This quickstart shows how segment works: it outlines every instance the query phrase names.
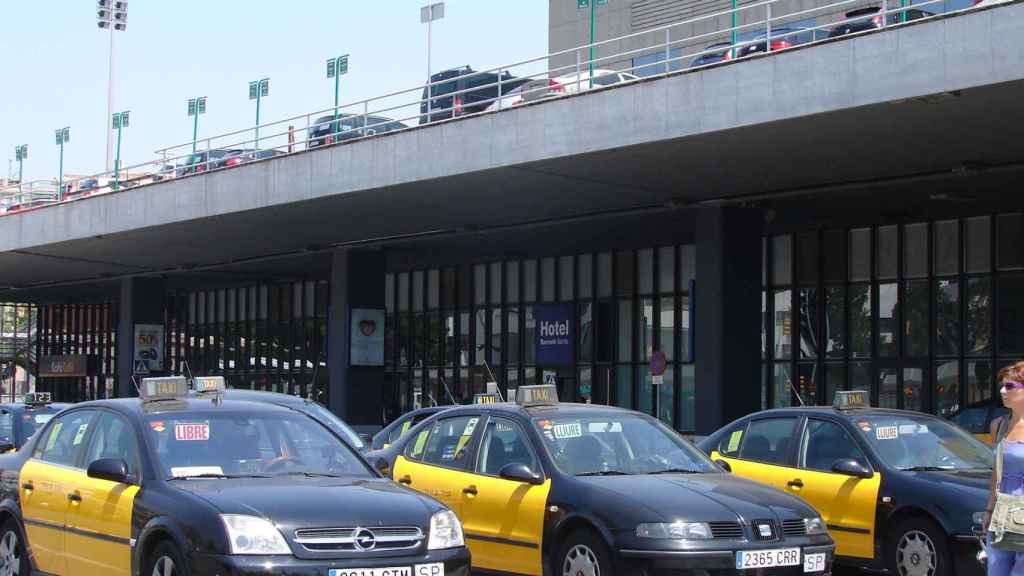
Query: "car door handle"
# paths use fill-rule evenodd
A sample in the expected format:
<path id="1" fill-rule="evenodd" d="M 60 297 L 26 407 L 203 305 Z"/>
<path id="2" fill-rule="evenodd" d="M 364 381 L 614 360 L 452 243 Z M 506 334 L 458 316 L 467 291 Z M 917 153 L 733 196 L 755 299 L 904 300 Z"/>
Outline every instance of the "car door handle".
<path id="1" fill-rule="evenodd" d="M 34 490 L 34 484 L 31 482 L 26 482 L 22 484 L 22 488 L 27 491 L 31 491 Z"/>
<path id="2" fill-rule="evenodd" d="M 405 485 L 410 485 L 412 484 L 412 480 L 410 475 L 405 475 L 398 479 L 399 483 L 401 483 Z"/>
<path id="3" fill-rule="evenodd" d="M 470 496 L 478 496 L 478 491 L 475 485 L 471 485 L 466 487 L 462 490 L 463 494 Z"/>
<path id="4" fill-rule="evenodd" d="M 81 495 L 77 493 L 69 493 L 67 496 L 68 500 L 74 503 L 79 503 L 83 500 L 82 499 Z"/>
<path id="5" fill-rule="evenodd" d="M 788 482 L 787 486 L 791 488 L 803 488 L 804 484 L 801 479 L 795 479 Z"/>

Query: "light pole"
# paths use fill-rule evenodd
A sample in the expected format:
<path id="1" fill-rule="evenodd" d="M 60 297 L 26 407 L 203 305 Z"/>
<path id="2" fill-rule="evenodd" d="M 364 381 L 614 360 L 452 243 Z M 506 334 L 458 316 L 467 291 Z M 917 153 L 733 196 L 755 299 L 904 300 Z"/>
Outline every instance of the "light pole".
<path id="1" fill-rule="evenodd" d="M 114 88 L 116 81 L 116 38 L 115 31 L 126 31 L 127 1 L 97 0 L 96 4 L 97 12 L 97 26 L 101 29 L 110 31 L 108 74 L 108 116 L 112 116 L 114 107 Z M 107 130 L 106 139 L 106 170 L 110 172 L 113 143 L 111 131 Z"/>
<path id="2" fill-rule="evenodd" d="M 119 190 L 120 167 L 120 157 L 122 129 L 129 127 L 129 111 L 112 114 L 112 126 L 117 132 L 116 150 L 114 168 L 114 180 L 113 191 Z"/>
<path id="3" fill-rule="evenodd" d="M 335 133 L 340 131 L 338 123 L 338 111 L 340 91 L 340 77 L 348 72 L 348 65 L 349 55 L 346 54 L 335 58 L 331 58 L 327 60 L 326 67 L 327 79 L 334 78 L 334 125 L 331 132 Z"/>
<path id="4" fill-rule="evenodd" d="M 265 78 L 257 81 L 253 81 L 249 83 L 249 100 L 256 100 L 256 117 L 255 138 L 254 149 L 258 150 L 259 146 L 259 132 L 260 118 L 261 98 L 269 96 L 269 78 Z"/>
<path id="5" fill-rule="evenodd" d="M 58 182 L 58 187 L 57 200 L 62 202 L 63 198 L 64 188 L 63 170 L 64 148 L 64 144 L 69 141 L 69 127 L 63 127 L 65 128 L 55 130 L 55 139 L 56 143 L 59 147 L 59 159 Z"/>
<path id="6" fill-rule="evenodd" d="M 430 86 L 432 75 L 432 22 L 445 18 L 445 6 L 444 2 L 438 2 L 421 7 L 420 16 L 421 23 L 427 24 L 427 77 L 426 84 Z M 432 88 L 429 93 L 432 95 Z"/>
<path id="7" fill-rule="evenodd" d="M 188 102 L 188 116 L 193 118 L 193 132 L 192 153 L 194 154 L 196 150 L 196 144 L 198 124 L 198 116 L 206 113 L 206 102 L 207 98 L 204 96 L 198 98 L 190 99 Z"/>
<path id="8" fill-rule="evenodd" d="M 604 5 L 608 3 L 608 0 L 577 0 L 577 5 L 578 9 L 589 9 L 589 22 L 590 40 L 588 69 L 589 75 L 588 88 L 593 88 L 594 53 L 594 44 L 596 41 L 596 9 L 597 5 Z"/>
<path id="9" fill-rule="evenodd" d="M 23 161 L 27 158 L 28 148 L 28 144 L 24 144 L 16 147 L 16 159 L 18 163 L 18 176 L 19 194 L 22 190 L 23 172 Z"/>

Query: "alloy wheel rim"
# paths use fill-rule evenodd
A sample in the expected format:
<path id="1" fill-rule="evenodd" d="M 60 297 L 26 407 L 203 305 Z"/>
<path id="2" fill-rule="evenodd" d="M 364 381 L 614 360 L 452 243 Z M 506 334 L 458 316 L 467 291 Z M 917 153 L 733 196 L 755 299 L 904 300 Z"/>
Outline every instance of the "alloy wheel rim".
<path id="1" fill-rule="evenodd" d="M 20 573 L 21 560 L 19 551 L 17 534 L 12 531 L 7 531 L 0 540 L 0 575 L 5 576 L 18 576 Z"/>
<path id="2" fill-rule="evenodd" d="M 156 562 L 151 576 L 174 576 L 176 573 L 175 565 L 172 559 L 166 556 L 162 556 Z"/>
<path id="3" fill-rule="evenodd" d="M 595 554 L 590 548 L 584 545 L 575 545 L 567 554 L 564 561 L 563 570 L 563 576 L 601 576 L 600 566 Z"/>
<path id="4" fill-rule="evenodd" d="M 902 536 L 897 547 L 897 566 L 901 576 L 934 576 L 937 566 L 937 553 L 934 545 L 928 535 L 921 531 L 911 530 Z"/>

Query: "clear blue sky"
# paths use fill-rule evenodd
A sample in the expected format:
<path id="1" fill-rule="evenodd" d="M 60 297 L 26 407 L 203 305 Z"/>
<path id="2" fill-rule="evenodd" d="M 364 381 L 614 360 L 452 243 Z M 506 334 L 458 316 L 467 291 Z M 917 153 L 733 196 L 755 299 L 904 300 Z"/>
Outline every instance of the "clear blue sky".
<path id="1" fill-rule="evenodd" d="M 426 29 L 418 20 L 423 0 L 258 0 L 129 0 L 128 31 L 118 32 L 119 76 L 117 110 L 131 110 L 131 126 L 124 134 L 122 149 L 125 166 L 151 160 L 155 149 L 191 140 L 192 125 L 185 112 L 189 97 L 208 96 L 208 112 L 200 118 L 199 137 L 245 128 L 254 122 L 255 106 L 248 99 L 248 81 L 270 76 L 271 96 L 263 101 L 263 120 L 274 120 L 332 106 L 334 85 L 325 78 L 325 58 L 350 53 L 350 73 L 341 80 L 343 103 L 420 85 L 426 75 Z M 65 173 L 94 173 L 103 170 L 105 148 L 108 35 L 96 27 L 94 0 L 33 0 L 29 2 L 2 1 L 5 30 L 0 39 L 0 54 L 5 82 L 0 94 L 0 170 L 5 176 L 16 145 L 28 143 L 30 152 L 24 175 L 25 181 L 56 177 L 58 159 L 53 129 L 71 126 L 71 141 L 65 148 Z M 467 63 L 480 70 L 547 53 L 548 0 L 521 0 L 515 3 L 479 0 L 447 0 L 447 18 L 434 24 L 433 70 Z"/>

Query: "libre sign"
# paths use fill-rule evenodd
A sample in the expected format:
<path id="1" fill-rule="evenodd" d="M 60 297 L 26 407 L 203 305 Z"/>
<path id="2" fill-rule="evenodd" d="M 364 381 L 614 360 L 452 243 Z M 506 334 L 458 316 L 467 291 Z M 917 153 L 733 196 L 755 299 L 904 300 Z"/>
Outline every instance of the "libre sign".
<path id="1" fill-rule="evenodd" d="M 573 306 L 568 304 L 535 305 L 534 314 L 536 321 L 536 361 L 538 365 L 547 366 L 568 366 L 573 364 L 574 337 L 573 332 Z"/>

